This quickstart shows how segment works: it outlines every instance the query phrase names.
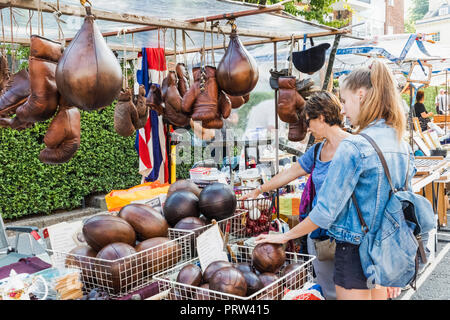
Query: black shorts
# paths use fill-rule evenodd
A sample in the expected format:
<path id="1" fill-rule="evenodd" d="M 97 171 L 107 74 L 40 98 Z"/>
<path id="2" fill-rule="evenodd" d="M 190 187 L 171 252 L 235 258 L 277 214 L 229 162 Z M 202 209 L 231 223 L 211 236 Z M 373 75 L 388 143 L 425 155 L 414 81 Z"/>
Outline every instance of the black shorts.
<path id="1" fill-rule="evenodd" d="M 336 245 L 335 259 L 334 280 L 335 284 L 346 289 L 368 289 L 367 283 L 367 279 L 364 275 L 360 260 L 359 249 L 359 245 L 356 245 L 344 242 L 337 242 Z"/>

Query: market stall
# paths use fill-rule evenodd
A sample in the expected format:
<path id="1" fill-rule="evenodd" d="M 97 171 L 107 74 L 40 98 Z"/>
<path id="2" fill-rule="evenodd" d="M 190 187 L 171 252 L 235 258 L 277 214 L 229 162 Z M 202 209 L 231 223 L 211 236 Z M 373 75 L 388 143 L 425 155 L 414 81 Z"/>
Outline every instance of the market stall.
<path id="1" fill-rule="evenodd" d="M 225 140 L 215 142 L 227 147 L 229 171 L 217 172 L 201 166 L 190 170 L 190 180 L 175 180 L 178 141 L 175 137 L 178 130 L 189 125 L 190 119 L 202 122 L 203 129 L 222 129 L 224 119 L 247 102 L 253 90 L 262 85 L 259 74 L 274 91 L 275 117 L 275 134 L 265 141 L 271 148 L 257 155 L 257 163 L 270 163 L 268 178 L 280 172 L 280 161 L 296 155 L 280 152 L 279 119 L 290 126 L 288 140 L 306 144 L 310 141 L 298 118 L 305 100 L 312 91 L 312 80 L 305 86 L 305 77 L 322 69 L 324 60 L 315 70 L 304 70 L 296 79 L 292 59 L 287 62 L 287 69 L 277 70 L 285 57 L 278 57 L 278 43 L 287 47 L 290 57 L 301 41 L 306 55 L 306 41 L 319 37 L 344 36 L 349 32 L 306 22 L 281 14 L 283 5 L 244 8 L 234 3 L 221 1 L 210 7 L 206 1 L 197 1 L 191 10 L 176 10 L 180 3 L 176 1 L 155 2 L 148 8 L 139 7 L 138 2 L 122 3 L 113 11 L 109 11 L 109 1 L 79 1 L 53 1 L 1 0 L 2 26 L 2 42 L 12 47 L 10 82 L 24 76 L 30 83 L 29 89 L 14 97 L 15 101 L 0 111 L 1 125 L 23 130 L 38 122 L 53 118 L 44 140 L 46 147 L 38 158 L 45 164 L 67 163 L 77 151 L 81 141 L 80 110 L 97 111 L 116 100 L 114 126 L 116 133 L 124 137 L 135 135 L 139 150 L 139 168 L 144 183 L 127 190 L 113 190 L 106 197 L 109 211 L 84 220 L 51 226 L 40 236 L 34 236 L 47 248 L 45 264 L 40 271 L 29 274 L 10 273 L 0 284 L 3 299 L 71 299 L 94 300 L 144 298 L 166 291 L 168 299 L 298 299 L 302 296 L 323 299 L 314 286 L 311 261 L 316 257 L 296 253 L 295 247 L 252 244 L 252 237 L 264 232 L 284 232 L 287 225 L 280 220 L 280 190 L 249 200 L 240 200 L 241 196 L 256 186 L 252 180 L 263 178 L 260 173 L 254 177 L 246 176 L 247 156 L 242 172 L 233 172 L 230 145 L 243 144 L 245 149 L 253 141 Z M 278 100 L 282 77 L 293 80 L 292 94 L 303 98 L 292 113 L 283 111 Z M 18 44 L 30 46 L 29 72 L 18 71 L 20 60 L 14 53 Z M 273 69 L 263 75 L 254 56 L 258 52 L 272 51 Z M 34 93 L 43 87 L 52 99 L 44 105 Z M 208 266 L 220 261 L 228 263 L 227 268 L 208 272 Z M 228 283 L 226 279 L 239 282 L 239 286 Z M 210 287 L 199 291 L 201 283 Z M 321 49 L 321 57 L 325 60 L 325 50 Z M 229 69 L 238 68 L 237 75 Z M 64 127 L 65 137 L 60 131 Z"/>

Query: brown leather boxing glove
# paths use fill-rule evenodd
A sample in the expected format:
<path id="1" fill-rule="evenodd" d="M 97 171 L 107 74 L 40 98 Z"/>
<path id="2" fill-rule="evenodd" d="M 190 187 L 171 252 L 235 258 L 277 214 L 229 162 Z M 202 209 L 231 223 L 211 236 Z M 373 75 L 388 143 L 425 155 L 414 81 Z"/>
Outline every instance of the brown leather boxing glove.
<path id="1" fill-rule="evenodd" d="M 208 129 L 222 129 L 223 125 L 223 121 L 222 118 L 219 118 L 210 120 L 204 121 L 202 121 L 202 127 Z"/>
<path id="2" fill-rule="evenodd" d="M 282 121 L 293 124 L 297 122 L 299 118 L 297 111 L 301 111 L 305 104 L 305 100 L 303 98 L 296 90 L 296 78 L 292 76 L 283 76 L 278 78 L 279 90 L 278 105 L 277 111 L 279 116 Z"/>
<path id="3" fill-rule="evenodd" d="M 139 89 L 139 93 L 137 98 L 136 107 L 138 115 L 138 122 L 134 124 L 134 126 L 136 130 L 140 129 L 144 127 L 147 121 L 149 115 L 149 111 L 146 102 L 145 91 L 145 87 L 144 85 L 140 85 Z"/>
<path id="4" fill-rule="evenodd" d="M 288 140 L 294 142 L 301 141 L 306 137 L 307 131 L 306 123 L 302 117 L 299 117 L 299 120 L 295 123 L 289 123 Z"/>
<path id="5" fill-rule="evenodd" d="M 167 77 L 166 76 L 167 82 L 167 86 L 166 93 L 164 96 L 164 101 L 166 108 L 170 104 L 173 109 L 177 112 L 181 112 L 182 97 L 181 96 L 178 90 L 176 73 L 174 71 L 170 71 Z"/>
<path id="6" fill-rule="evenodd" d="M 115 107 L 114 116 L 114 128 L 116 132 L 120 135 L 124 137 L 128 137 L 132 135 L 136 130 L 134 124 L 138 123 L 138 113 L 135 106 L 132 101 L 131 89 L 122 90 L 119 96 L 118 101 Z"/>
<path id="7" fill-rule="evenodd" d="M 68 162 L 77 151 L 80 145 L 80 113 L 77 107 L 67 107 L 65 103 L 61 103 L 58 111 L 51 123 L 44 137 L 44 142 L 47 147 L 40 152 L 39 158 L 43 163 L 52 164 L 58 164 Z"/>
<path id="8" fill-rule="evenodd" d="M 232 103 L 227 95 L 221 90 L 220 91 L 218 101 L 218 103 L 219 111 L 223 118 L 226 119 L 230 116 L 232 107 Z"/>
<path id="9" fill-rule="evenodd" d="M 183 97 L 188 90 L 189 88 L 189 76 L 188 74 L 184 63 L 178 63 L 176 66 L 176 74 L 178 78 L 178 90 L 181 97 Z"/>
<path id="10" fill-rule="evenodd" d="M 164 119 L 168 122 L 175 126 L 184 127 L 188 125 L 190 121 L 190 117 L 184 113 L 182 112 L 178 112 L 173 108 L 172 104 L 168 103 L 170 104 L 165 104 L 164 115 Z"/>
<path id="11" fill-rule="evenodd" d="M 147 97 L 146 102 L 147 106 L 152 110 L 156 111 L 159 115 L 164 115 L 164 104 L 161 89 L 160 87 L 154 84 L 152 84 L 150 88 L 150 91 Z"/>
<path id="12" fill-rule="evenodd" d="M 219 118 L 218 102 L 218 87 L 215 76 L 216 68 L 207 65 L 204 69 L 198 68 L 193 68 L 194 79 L 194 83 L 186 93 L 183 98 L 182 103 L 182 111 L 188 114 L 192 114 L 192 119 L 195 121 L 205 121 L 217 119 Z"/>
<path id="13" fill-rule="evenodd" d="M 30 49 L 29 70 L 31 94 L 28 99 L 24 104 L 17 108 L 16 114 L 22 122 L 33 122 L 44 121 L 51 118 L 55 114 L 59 101 L 59 95 L 55 79 L 55 74 L 58 61 L 62 54 L 62 47 L 60 43 L 34 35 L 31 38 Z"/>

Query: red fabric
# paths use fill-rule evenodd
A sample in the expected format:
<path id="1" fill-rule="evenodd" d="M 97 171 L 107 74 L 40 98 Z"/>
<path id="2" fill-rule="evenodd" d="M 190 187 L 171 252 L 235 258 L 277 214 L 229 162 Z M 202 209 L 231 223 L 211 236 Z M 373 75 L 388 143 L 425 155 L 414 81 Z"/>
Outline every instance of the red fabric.
<path id="1" fill-rule="evenodd" d="M 147 53 L 148 67 L 150 69 L 156 70 L 159 71 L 165 71 L 167 68 L 166 64 L 165 53 L 163 48 L 146 48 Z"/>
<path id="2" fill-rule="evenodd" d="M 149 149 L 147 145 L 150 139 L 151 131 L 151 118 L 149 117 L 144 128 L 145 130 L 145 141 L 141 134 L 139 134 L 139 151 L 140 149 L 139 155 L 141 160 L 147 168 L 152 168 L 152 165 L 150 153 Z"/>

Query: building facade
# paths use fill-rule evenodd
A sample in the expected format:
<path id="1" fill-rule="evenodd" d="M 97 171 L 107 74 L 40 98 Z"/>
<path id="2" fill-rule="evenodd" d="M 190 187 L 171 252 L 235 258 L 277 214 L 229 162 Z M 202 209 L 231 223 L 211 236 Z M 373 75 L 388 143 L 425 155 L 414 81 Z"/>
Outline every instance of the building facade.
<path id="1" fill-rule="evenodd" d="M 354 36 L 367 37 L 372 37 L 378 35 L 382 35 L 404 33 L 404 0 L 348 0 L 346 1 L 340 1 L 334 4 L 333 5 L 334 12 L 332 17 L 335 19 L 339 19 L 351 17 L 350 24 L 357 25 L 352 29 Z"/>
<path id="2" fill-rule="evenodd" d="M 424 33 L 431 34 L 431 39 L 443 45 L 450 46 L 450 37 L 449 33 L 450 27 L 450 1 L 446 0 L 429 0 L 429 10 L 422 20 L 417 20 L 415 25 L 417 33 Z"/>

